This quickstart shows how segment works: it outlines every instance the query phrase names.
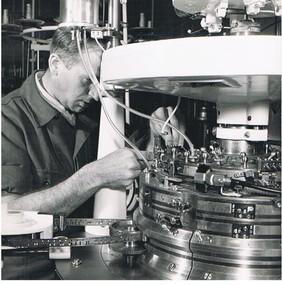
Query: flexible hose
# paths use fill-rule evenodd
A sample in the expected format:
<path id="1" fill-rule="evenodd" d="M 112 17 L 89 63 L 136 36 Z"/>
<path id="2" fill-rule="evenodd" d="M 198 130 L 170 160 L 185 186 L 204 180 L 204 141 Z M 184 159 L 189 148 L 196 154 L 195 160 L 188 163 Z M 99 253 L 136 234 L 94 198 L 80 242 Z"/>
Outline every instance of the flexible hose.
<path id="1" fill-rule="evenodd" d="M 90 70 L 92 70 L 92 72 L 88 72 L 88 69 L 84 61 L 79 42 L 77 36 L 78 46 L 79 52 L 83 62 L 83 64 L 89 75 L 93 83 L 98 90 L 99 96 L 100 98 L 100 92 L 101 92 L 107 97 L 123 108 L 141 117 L 158 122 L 164 124 L 166 123 L 166 122 L 157 118 L 148 115 L 133 109 L 127 106 L 120 102 L 112 96 L 105 90 L 103 86 L 98 80 L 91 66 L 90 61 L 88 50 L 87 48 L 86 33 L 84 33 L 84 45 L 86 53 L 90 67 Z M 174 130 L 184 138 L 184 139 L 187 143 L 190 149 L 191 155 L 194 156 L 195 150 L 194 152 L 194 147 L 191 141 L 187 136 L 172 125 L 168 122 L 167 125 L 168 126 Z M 136 149 L 140 155 L 141 153 L 141 157 L 144 157 L 140 151 L 134 146 L 135 151 Z M 146 161 L 148 160 L 144 159 L 145 163 L 147 164 Z M 127 139 L 123 134 L 122 136 L 126 139 Z"/>
<path id="2" fill-rule="evenodd" d="M 161 134 L 166 135 L 168 134 L 164 132 L 165 128 L 170 120 L 177 110 L 180 104 L 181 100 L 181 96 L 178 96 L 177 104 L 176 106 L 165 122 L 162 128 L 161 133 Z"/>
<path id="3" fill-rule="evenodd" d="M 86 55 L 87 63 L 84 59 L 83 54 L 81 50 L 79 39 L 79 30 L 77 30 L 77 41 L 78 49 L 81 59 L 86 70 L 90 78 L 94 84 L 96 87 L 96 85 L 100 85 L 98 80 L 92 67 L 88 51 L 87 44 L 86 35 L 86 31 L 84 31 L 84 46 Z M 111 119 L 109 115 L 106 107 L 104 103 L 104 100 L 100 91 L 102 91 L 101 88 L 98 88 L 98 93 L 100 101 L 106 117 L 110 124 L 117 133 L 135 150 L 142 158 L 149 170 L 151 169 L 151 166 L 148 161 L 138 148 L 125 136 L 124 136 L 116 126 Z"/>

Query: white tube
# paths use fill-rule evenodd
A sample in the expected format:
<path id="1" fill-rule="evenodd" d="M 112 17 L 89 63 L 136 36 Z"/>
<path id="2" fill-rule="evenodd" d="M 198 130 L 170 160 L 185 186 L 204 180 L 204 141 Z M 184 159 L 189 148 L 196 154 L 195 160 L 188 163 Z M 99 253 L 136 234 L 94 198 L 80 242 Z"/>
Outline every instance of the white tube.
<path id="1" fill-rule="evenodd" d="M 94 214 L 94 218 L 109 218 L 122 219 L 126 218 L 126 190 L 115 190 L 104 188 L 95 193 Z M 124 140 L 116 132 L 112 127 L 109 122 L 105 115 L 105 111 L 101 110 L 100 127 L 99 141 L 98 152 L 98 159 L 99 159 L 116 150 L 124 147 Z M 111 119 L 121 132 L 124 133 L 124 112 L 122 108 L 107 98 L 104 98 L 103 100 L 110 115 Z M 95 234 L 104 233 L 109 229 L 96 227 L 95 230 Z"/>

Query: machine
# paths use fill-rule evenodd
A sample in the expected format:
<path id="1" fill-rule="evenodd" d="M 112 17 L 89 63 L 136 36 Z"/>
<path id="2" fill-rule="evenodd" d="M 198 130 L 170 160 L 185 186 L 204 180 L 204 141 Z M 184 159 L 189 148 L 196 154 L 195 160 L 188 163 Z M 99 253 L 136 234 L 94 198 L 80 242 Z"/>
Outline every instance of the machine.
<path id="1" fill-rule="evenodd" d="M 3 242 L 11 247 L 26 248 L 47 247 L 61 249 L 62 255 L 55 254 L 58 275 L 63 279 L 113 279 L 182 280 L 281 279 L 281 155 L 279 131 L 273 134 L 267 130 L 274 124 L 276 130 L 281 128 L 279 120 L 272 114 L 274 106 L 278 106 L 281 99 L 282 49 L 282 35 L 260 35 L 260 25 L 255 21 L 256 17 L 281 16 L 282 1 L 216 0 L 203 1 L 185 0 L 172 0 L 176 15 L 201 19 L 201 25 L 210 35 L 206 37 L 191 37 L 145 42 L 119 46 L 119 4 L 126 5 L 126 1 L 109 1 L 109 17 L 114 15 L 112 25 L 100 27 L 97 12 L 99 1 L 61 1 L 61 26 L 69 26 L 78 36 L 88 29 L 95 39 L 109 37 L 112 47 L 104 52 L 101 70 L 100 97 L 103 108 L 111 127 L 118 129 L 113 122 L 122 120 L 122 116 L 111 117 L 107 112 L 107 107 L 103 102 L 103 97 L 128 111 L 152 120 L 159 120 L 137 112 L 110 94 L 127 90 L 157 93 L 212 102 L 216 105 L 217 123 L 213 130 L 213 139 L 199 148 L 195 148 L 188 136 L 175 129 L 184 138 L 185 144 L 164 146 L 160 137 L 155 137 L 154 149 L 150 159 L 143 157 L 147 167 L 139 178 L 138 207 L 130 218 L 103 213 L 92 220 L 82 219 L 69 219 L 62 216 L 54 217 L 54 227 L 64 230 L 66 226 L 87 226 L 85 236 L 79 238 L 39 240 L 20 243 L 9 235 Z M 101 235 L 90 226 L 109 226 L 109 235 Z M 228 34 L 222 34 L 223 22 L 227 18 L 230 24 Z M 97 80 L 88 66 L 93 82 Z M 160 122 L 166 126 L 174 127 L 168 122 Z M 69 251 L 70 246 L 72 251 L 70 260 Z M 126 36 L 126 28 L 121 35 Z"/>

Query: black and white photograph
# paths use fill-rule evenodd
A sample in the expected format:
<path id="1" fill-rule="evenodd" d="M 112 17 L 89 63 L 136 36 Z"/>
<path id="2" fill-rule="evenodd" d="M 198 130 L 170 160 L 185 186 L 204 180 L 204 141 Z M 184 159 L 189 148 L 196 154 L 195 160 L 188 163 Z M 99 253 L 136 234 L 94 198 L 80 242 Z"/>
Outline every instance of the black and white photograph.
<path id="1" fill-rule="evenodd" d="M 56 282 L 77 280 L 100 282 L 124 281 L 131 282 L 197 281 L 250 282 L 281 280 L 281 119 L 282 39 L 281 32 L 282 0 L 1 0 L 1 186 L 1 281 L 43 280 Z"/>

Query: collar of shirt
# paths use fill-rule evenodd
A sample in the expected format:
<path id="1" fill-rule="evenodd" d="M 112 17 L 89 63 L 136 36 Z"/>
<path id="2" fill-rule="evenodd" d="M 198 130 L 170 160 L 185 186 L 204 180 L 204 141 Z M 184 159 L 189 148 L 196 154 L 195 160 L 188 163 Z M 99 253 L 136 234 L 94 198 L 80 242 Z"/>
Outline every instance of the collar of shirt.
<path id="1" fill-rule="evenodd" d="M 40 80 L 42 77 L 44 73 L 45 72 L 39 71 L 35 73 L 35 79 L 36 85 L 41 95 L 50 105 L 61 113 L 73 127 L 76 123 L 76 118 L 75 114 L 70 113 L 58 100 L 49 93 L 46 90 L 40 82 Z"/>

